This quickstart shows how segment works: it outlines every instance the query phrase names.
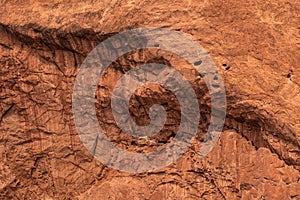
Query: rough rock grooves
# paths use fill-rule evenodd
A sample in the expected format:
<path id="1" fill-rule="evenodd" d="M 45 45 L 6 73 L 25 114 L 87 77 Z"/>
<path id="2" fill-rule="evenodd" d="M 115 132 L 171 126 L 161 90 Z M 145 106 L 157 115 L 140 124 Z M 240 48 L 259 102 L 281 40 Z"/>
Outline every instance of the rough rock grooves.
<path id="1" fill-rule="evenodd" d="M 299 35 L 297 31 L 299 11 L 298 2 L 278 1 L 254 1 L 249 2 L 223 1 L 214 1 L 198 3 L 191 1 L 176 1 L 171 5 L 162 2 L 146 1 L 137 2 L 121 1 L 114 3 L 102 3 L 111 6 L 104 11 L 103 7 L 97 9 L 87 3 L 82 4 L 82 9 L 71 6 L 75 13 L 58 12 L 62 15 L 49 17 L 48 8 L 64 11 L 71 3 L 46 4 L 38 3 L 31 5 L 43 11 L 33 11 L 31 7 L 14 5 L 16 12 L 20 11 L 24 16 L 1 11 L 0 34 L 0 152 L 1 157 L 0 170 L 0 199 L 100 199 L 180 199 L 299 199 L 300 176 L 299 129 L 299 71 L 296 67 L 299 62 Z M 145 26 L 167 27 L 184 32 L 203 45 L 208 50 L 219 67 L 224 78 L 227 91 L 228 111 L 224 132 L 220 140 L 211 153 L 204 159 L 198 158 L 196 146 L 192 146 L 189 152 L 175 163 L 160 170 L 146 174 L 128 174 L 109 169 L 98 162 L 85 150 L 78 137 L 72 120 L 71 101 L 73 83 L 79 67 L 90 50 L 106 38 L 129 27 Z M 110 70 L 120 66 L 114 73 L 120 75 L 144 59 L 153 60 L 157 52 L 145 52 L 140 57 L 135 54 L 126 56 L 113 66 Z M 200 126 L 199 141 L 209 119 L 209 101 L 205 89 L 197 91 L 200 97 L 201 111 L 204 120 Z M 107 134 L 124 148 L 129 148 L 132 140 L 122 143 L 118 128 L 107 122 L 109 116 L 99 121 L 108 129 Z M 142 91 L 132 98 L 132 109 L 144 107 L 146 112 L 140 116 L 143 122 L 147 121 L 147 103 L 152 96 L 144 96 Z M 170 59 L 167 54 L 155 60 L 189 72 L 182 61 L 176 58 Z M 177 131 L 171 119 L 167 131 L 161 133 L 156 140 L 163 146 Z M 100 108 L 108 107 L 109 89 L 100 86 L 98 103 Z M 141 151 L 146 150 L 152 145 L 137 141 Z M 11 9 L 12 3 L 2 2 L 2 9 Z M 176 120 L 177 116 L 175 103 L 174 110 L 169 110 Z M 111 87 L 115 77 L 106 83 Z M 32 18 L 37 14 L 41 19 Z M 152 88 L 153 93 L 158 91 Z M 108 71 L 108 75 L 114 74 Z"/>

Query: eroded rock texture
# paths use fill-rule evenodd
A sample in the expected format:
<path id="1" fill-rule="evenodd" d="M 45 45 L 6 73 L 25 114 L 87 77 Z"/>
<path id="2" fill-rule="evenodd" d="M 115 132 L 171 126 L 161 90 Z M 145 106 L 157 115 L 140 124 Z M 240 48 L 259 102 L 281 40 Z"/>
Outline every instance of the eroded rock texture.
<path id="1" fill-rule="evenodd" d="M 85 2 L 78 1 L 58 2 L 51 1 L 27 2 L 15 0 L 9 1 L 2 0 L 0 5 L 0 151 L 1 155 L 0 172 L 0 199 L 184 199 L 300 199 L 300 123 L 299 119 L 300 103 L 300 69 L 299 2 L 295 0 L 207 1 L 135 1 L 123 0 L 119 1 Z M 192 146 L 188 152 L 174 164 L 150 173 L 130 174 L 108 168 L 93 158 L 81 143 L 75 128 L 72 115 L 72 91 L 75 78 L 80 66 L 87 55 L 96 45 L 110 36 L 124 30 L 138 27 L 164 27 L 182 32 L 201 44 L 209 52 L 219 69 L 224 80 L 227 94 L 227 116 L 224 130 L 217 144 L 207 157 L 200 159 L 197 153 L 197 145 Z M 199 99 L 202 120 L 195 141 L 201 141 L 209 120 L 210 103 L 201 76 L 193 72 L 191 67 L 178 58 L 165 52 L 153 51 L 143 51 L 125 55 L 107 69 L 106 77 L 99 84 L 96 99 L 97 114 L 101 125 L 110 139 L 117 145 L 131 151 L 150 151 L 169 142 L 176 133 L 179 121 L 178 103 L 171 93 L 154 84 L 140 89 L 132 96 L 130 109 L 133 118 L 140 124 L 149 124 L 148 110 L 153 103 L 162 103 L 168 111 L 168 120 L 163 130 L 153 138 L 153 143 L 129 137 L 116 126 L 109 111 L 111 90 L 118 79 L 127 71 L 142 63 L 153 61 L 171 66 L 182 72 L 192 82 Z"/>

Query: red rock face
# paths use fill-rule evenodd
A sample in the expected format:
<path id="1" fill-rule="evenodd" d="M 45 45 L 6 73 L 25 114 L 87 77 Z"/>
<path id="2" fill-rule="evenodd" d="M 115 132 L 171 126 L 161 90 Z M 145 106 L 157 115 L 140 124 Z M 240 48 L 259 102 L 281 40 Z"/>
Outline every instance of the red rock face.
<path id="1" fill-rule="evenodd" d="M 73 1 L 68 3 L 40 2 L 28 3 L 16 1 L 2 1 L 0 5 L 0 143 L 0 199 L 182 199 L 300 199 L 300 169 L 299 82 L 299 17 L 300 3 L 295 0 L 266 1 L 254 0 L 246 2 L 226 1 L 175 1 L 171 2 L 147 1 L 119 1 L 89 2 Z M 138 27 L 164 27 L 182 32 L 204 47 L 209 53 L 216 64 L 224 81 L 227 97 L 227 113 L 223 133 L 213 149 L 205 158 L 199 158 L 198 149 L 203 141 L 210 119 L 211 104 L 209 95 L 203 79 L 190 65 L 175 55 L 158 50 L 136 51 L 121 57 L 108 67 L 103 79 L 99 81 L 95 102 L 98 120 L 107 137 L 120 148 L 139 153 L 152 151 L 162 148 L 174 139 L 180 123 L 180 106 L 173 93 L 154 83 L 140 88 L 131 96 L 129 109 L 132 119 L 140 125 L 150 124 L 149 109 L 155 103 L 162 104 L 168 113 L 166 123 L 161 131 L 149 140 L 135 138 L 122 131 L 113 120 L 110 105 L 112 90 L 117 82 L 127 71 L 147 62 L 154 62 L 164 64 L 174 68 L 184 75 L 196 91 L 201 117 L 197 134 L 190 149 L 174 163 L 161 169 L 146 173 L 128 173 L 119 171 L 106 166 L 95 159 L 82 144 L 73 120 L 72 97 L 74 82 L 82 63 L 90 51 L 104 40 L 124 30 Z"/>

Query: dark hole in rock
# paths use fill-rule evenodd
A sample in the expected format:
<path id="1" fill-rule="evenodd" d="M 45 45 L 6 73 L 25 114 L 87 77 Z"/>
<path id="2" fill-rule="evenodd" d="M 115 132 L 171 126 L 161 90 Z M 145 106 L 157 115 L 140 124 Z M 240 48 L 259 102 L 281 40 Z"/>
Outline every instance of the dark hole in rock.
<path id="1" fill-rule="evenodd" d="M 212 87 L 217 88 L 221 87 L 218 85 L 220 84 L 213 84 Z"/>
<path id="2" fill-rule="evenodd" d="M 198 62 L 197 60 L 194 64 L 195 66 L 199 66 L 202 62 L 200 59 Z"/>
<path id="3" fill-rule="evenodd" d="M 200 73 L 200 75 L 202 78 L 206 76 L 206 73 Z"/>

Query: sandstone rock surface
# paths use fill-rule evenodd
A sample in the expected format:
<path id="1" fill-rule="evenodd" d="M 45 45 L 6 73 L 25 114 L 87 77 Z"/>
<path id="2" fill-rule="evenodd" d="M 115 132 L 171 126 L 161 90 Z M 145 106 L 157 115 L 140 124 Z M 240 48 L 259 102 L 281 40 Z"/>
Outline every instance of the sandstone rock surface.
<path id="1" fill-rule="evenodd" d="M 179 0 L 165 2 L 152 0 L 146 1 L 123 0 L 117 1 L 40 1 L 0 0 L 0 7 L 0 199 L 186 199 L 300 199 L 300 61 L 300 3 L 296 0 L 205 1 Z M 82 63 L 90 51 L 106 38 L 124 30 L 139 27 L 163 27 L 182 32 L 203 46 L 209 53 L 219 69 L 224 81 L 227 95 L 227 115 L 224 130 L 217 144 L 207 157 L 201 159 L 197 153 L 197 141 L 202 141 L 209 120 L 210 108 L 209 97 L 199 74 L 194 74 L 190 67 L 181 59 L 166 52 L 151 50 L 124 55 L 110 66 L 97 91 L 96 104 L 99 123 L 106 132 L 107 136 L 119 147 L 135 152 L 150 151 L 169 142 L 177 131 L 180 116 L 179 104 L 171 93 L 155 85 L 150 85 L 136 91 L 131 99 L 130 112 L 138 124 L 149 124 L 149 107 L 155 103 L 162 103 L 168 112 L 166 126 L 153 139 L 152 143 L 128 136 L 118 128 L 113 120 L 110 109 L 110 96 L 115 83 L 124 73 L 140 64 L 151 61 L 169 65 L 179 70 L 192 82 L 199 99 L 202 120 L 194 144 L 186 154 L 175 163 L 150 173 L 132 174 L 118 171 L 110 168 L 97 161 L 84 147 L 76 131 L 72 113 L 72 93 L 75 78 Z"/>

